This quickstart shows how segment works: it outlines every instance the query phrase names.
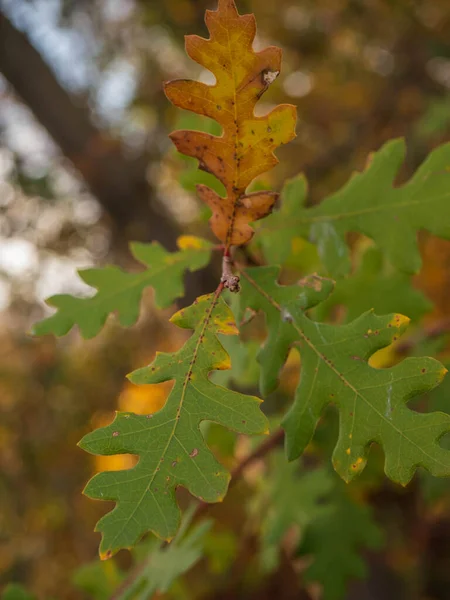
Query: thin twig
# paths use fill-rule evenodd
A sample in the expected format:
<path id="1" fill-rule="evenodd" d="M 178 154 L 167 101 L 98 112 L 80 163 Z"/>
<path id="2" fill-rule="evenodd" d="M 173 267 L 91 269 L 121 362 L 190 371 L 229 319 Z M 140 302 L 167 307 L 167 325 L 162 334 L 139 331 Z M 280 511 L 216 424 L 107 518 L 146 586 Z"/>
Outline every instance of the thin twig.
<path id="1" fill-rule="evenodd" d="M 222 267 L 222 274 L 221 281 L 225 288 L 229 289 L 230 292 L 236 293 L 240 291 L 240 286 L 239 284 L 240 280 L 239 276 L 235 275 L 232 271 L 232 267 L 233 263 L 232 259 L 230 255 L 225 252 L 223 256 Z"/>

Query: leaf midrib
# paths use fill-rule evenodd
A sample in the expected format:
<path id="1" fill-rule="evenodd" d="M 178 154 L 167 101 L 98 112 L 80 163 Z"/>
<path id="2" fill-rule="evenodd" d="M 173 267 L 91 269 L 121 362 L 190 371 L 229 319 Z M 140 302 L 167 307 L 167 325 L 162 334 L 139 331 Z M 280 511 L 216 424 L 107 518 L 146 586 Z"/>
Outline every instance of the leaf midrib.
<path id="1" fill-rule="evenodd" d="M 115 542 L 122 534 L 140 507 L 147 493 L 149 492 L 155 478 L 162 458 L 164 458 L 175 436 L 178 425 L 181 420 L 176 418 L 180 414 L 186 395 L 191 375 L 195 365 L 200 347 L 205 338 L 204 334 L 210 322 L 212 314 L 219 300 L 219 293 L 216 292 L 213 296 L 211 304 L 206 314 L 195 345 L 191 363 L 184 378 L 180 401 L 177 408 L 173 427 L 159 461 L 158 461 L 149 481 L 135 507 L 120 530 L 115 536 L 113 541 L 110 545 L 110 549 L 113 549 Z M 155 494 L 151 494 L 157 502 Z M 164 516 L 164 521 L 167 523 Z"/>

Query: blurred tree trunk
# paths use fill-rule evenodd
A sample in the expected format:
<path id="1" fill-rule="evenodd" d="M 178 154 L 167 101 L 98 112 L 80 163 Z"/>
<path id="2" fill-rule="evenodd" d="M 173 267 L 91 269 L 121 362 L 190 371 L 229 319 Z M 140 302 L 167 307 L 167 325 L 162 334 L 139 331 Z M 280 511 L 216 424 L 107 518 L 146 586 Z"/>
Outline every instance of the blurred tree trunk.
<path id="1" fill-rule="evenodd" d="M 45 128 L 64 154 L 77 168 L 87 185 L 105 210 L 122 230 L 136 221 L 141 222 L 143 236 L 157 240 L 169 247 L 173 247 L 178 232 L 176 227 L 164 216 L 155 214 L 151 201 L 152 191 L 145 176 L 149 157 L 144 155 L 134 159 L 128 159 L 124 154 L 120 144 L 91 124 L 89 107 L 82 100 L 72 98 L 60 85 L 51 70 L 23 33 L 16 29 L 6 16 L 0 13 L 0 70 L 23 101 L 31 110 L 37 119 Z"/>
<path id="2" fill-rule="evenodd" d="M 178 226 L 166 215 L 155 209 L 154 194 L 146 175 L 150 156 L 145 154 L 136 158 L 128 158 L 119 142 L 97 128 L 91 123 L 89 106 L 82 100 L 73 98 L 59 83 L 48 65 L 22 32 L 17 29 L 4 14 L 0 12 L 0 70 L 18 95 L 48 132 L 63 153 L 76 167 L 88 187 L 112 220 L 114 244 L 123 249 L 124 243 L 132 239 L 143 241 L 156 240 L 172 251 L 176 246 L 176 239 L 179 234 Z M 217 282 L 211 271 L 188 276 L 188 299 L 191 300 L 200 293 L 211 291 Z"/>

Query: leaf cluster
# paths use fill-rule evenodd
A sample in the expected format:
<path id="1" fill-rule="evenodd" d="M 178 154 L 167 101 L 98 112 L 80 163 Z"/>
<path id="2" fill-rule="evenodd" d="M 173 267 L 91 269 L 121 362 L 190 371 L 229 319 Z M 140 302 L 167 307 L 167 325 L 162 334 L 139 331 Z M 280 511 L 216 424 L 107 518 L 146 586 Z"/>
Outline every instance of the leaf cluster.
<path id="1" fill-rule="evenodd" d="M 233 0 L 219 0 L 218 10 L 205 13 L 210 37 L 186 36 L 187 55 L 215 75 L 215 85 L 180 79 L 165 84 L 166 95 L 176 106 L 213 119 L 222 127 L 220 136 L 203 131 L 179 130 L 170 135 L 178 151 L 197 160 L 200 168 L 221 182 L 225 195 L 202 183 L 197 186 L 198 197 L 211 209 L 211 228 L 221 245 L 188 236 L 180 238 L 178 252 L 170 253 L 157 244 L 132 244 L 132 253 L 145 269 L 131 274 L 114 267 L 81 271 L 81 279 L 98 290 L 91 298 L 53 297 L 48 301 L 58 312 L 36 325 L 33 333 L 63 335 L 76 325 L 85 339 L 98 335 L 110 313 L 116 312 L 123 327 L 135 324 L 144 288 L 152 287 L 157 307 L 168 307 L 183 295 L 183 274 L 206 267 L 217 248 L 222 252 L 222 270 L 216 291 L 199 297 L 192 306 L 177 311 L 170 320 L 173 325 L 193 332 L 178 351 L 158 354 L 152 363 L 128 375 L 136 386 L 174 381 L 165 405 L 158 411 L 144 416 L 119 411 L 111 424 L 86 434 L 79 445 L 91 454 L 104 456 L 130 454 L 139 459 L 131 469 L 95 474 L 84 490 L 89 498 L 114 501 L 116 507 L 99 521 L 101 558 L 109 558 L 120 549 L 133 547 L 148 531 L 173 544 L 153 551 L 146 581 L 128 589 L 138 590 L 138 598 L 166 589 L 175 577 L 196 562 L 202 553 L 199 544 L 207 525 L 197 523 L 180 544 L 175 537 L 181 523 L 176 491 L 181 486 L 204 504 L 223 501 L 231 476 L 206 443 L 203 422 L 212 422 L 245 435 L 268 433 L 268 421 L 261 409 L 261 399 L 214 383 L 210 375 L 233 366 L 220 336 L 236 336 L 263 314 L 268 335 L 261 345 L 260 327 L 257 333 L 260 395 L 266 400 L 279 387 L 280 375 L 293 349 L 298 355 L 299 384 L 282 419 L 286 453 L 273 473 L 270 507 L 264 527 L 262 547 L 277 546 L 293 522 L 305 531 L 297 552 L 315 558 L 305 575 L 308 580 L 320 580 L 328 600 L 342 598 L 348 578 L 364 575 L 359 547 L 377 548 L 381 536 L 366 507 L 356 504 L 332 483 L 327 469 L 297 476 L 295 461 L 308 449 L 326 407 L 332 403 L 339 413 L 339 431 L 332 458 L 335 471 L 348 483 L 364 470 L 373 443 L 383 448 L 385 474 L 392 480 L 406 486 L 420 466 L 435 476 L 450 476 L 450 453 L 439 441 L 450 429 L 450 416 L 442 412 L 417 412 L 407 403 L 439 385 L 447 370 L 434 358 L 411 357 L 378 369 L 373 356 L 394 344 L 407 329 L 410 318 L 417 320 L 431 307 L 429 301 L 413 287 L 411 277 L 422 265 L 416 236 L 421 229 L 450 240 L 450 144 L 435 149 L 405 184 L 395 185 L 405 153 L 404 141 L 394 140 L 369 157 L 366 169 L 316 206 L 307 205 L 307 180 L 301 175 L 285 183 L 279 209 L 269 216 L 279 197 L 272 191 L 247 192 L 252 181 L 278 163 L 273 150 L 295 138 L 296 111 L 292 105 L 279 105 L 264 116 L 255 116 L 255 106 L 281 71 L 281 49 L 272 46 L 257 53 L 252 47 L 256 31 L 254 15 L 239 15 Z M 293 251 L 298 242 L 315 244 L 319 274 L 291 272 Z M 255 338 L 247 344 L 235 342 L 230 351 L 237 361 L 252 361 Z M 353 268 L 350 234 L 358 234 L 365 245 L 362 261 Z"/>

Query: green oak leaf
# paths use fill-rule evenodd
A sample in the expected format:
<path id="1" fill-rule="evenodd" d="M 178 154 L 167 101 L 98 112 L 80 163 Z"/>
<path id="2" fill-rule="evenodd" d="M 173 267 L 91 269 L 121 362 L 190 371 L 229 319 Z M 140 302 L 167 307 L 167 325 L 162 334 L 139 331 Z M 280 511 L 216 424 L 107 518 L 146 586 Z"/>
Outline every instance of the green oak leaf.
<path id="1" fill-rule="evenodd" d="M 373 550 L 379 549 L 383 540 L 381 531 L 373 519 L 370 507 L 352 501 L 344 491 L 334 490 L 333 498 L 328 511 L 324 511 L 307 525 L 299 550 L 300 554 L 310 556 L 313 560 L 304 572 L 303 577 L 306 582 L 318 582 L 322 585 L 323 595 L 323 600 L 342 600 L 348 590 L 348 581 L 353 578 L 362 578 L 366 577 L 367 569 L 361 551 L 366 548 Z"/>
<path id="2" fill-rule="evenodd" d="M 257 359 L 261 366 L 260 373 L 260 387 L 262 395 L 266 396 L 277 387 L 279 374 L 286 360 L 291 346 L 298 338 L 297 334 L 290 321 L 290 315 L 287 311 L 280 314 L 279 308 L 267 301 L 265 290 L 270 290 L 279 277 L 280 267 L 275 267 L 258 268 L 258 281 L 256 285 L 248 285 L 248 280 L 244 277 L 242 284 L 244 292 L 241 296 L 241 302 L 239 320 L 242 320 L 247 308 L 255 310 L 264 310 L 266 316 L 268 332 L 267 341 L 259 353 Z M 297 286 L 277 286 L 282 297 L 285 304 L 296 303 L 303 311 L 309 309 L 327 298 L 333 289 L 334 284 L 332 280 L 314 275 L 310 275 L 299 281 Z"/>
<path id="3" fill-rule="evenodd" d="M 226 493 L 230 476 L 228 471 L 217 461 L 207 446 L 199 428 L 201 421 L 212 421 L 235 431 L 248 434 L 259 434 L 267 432 L 267 421 L 260 409 L 261 399 L 234 392 L 213 384 L 208 378 L 210 371 L 230 369 L 230 358 L 217 338 L 217 334 L 234 335 L 238 333 L 231 311 L 220 296 L 211 294 L 199 298 L 193 305 L 176 313 L 170 320 L 179 326 L 196 331 L 180 350 L 174 353 L 158 353 L 152 365 L 135 371 L 129 377 L 133 383 L 144 384 L 175 380 L 175 384 L 164 407 L 153 415 L 144 416 L 118 412 L 112 424 L 86 435 L 79 445 L 90 453 L 99 455 L 132 454 L 139 456 L 139 463 L 130 470 L 97 474 L 87 485 L 84 493 L 92 498 L 117 501 L 116 508 L 99 521 L 96 528 L 103 533 L 100 555 L 107 558 L 120 549 L 133 546 L 148 530 L 167 541 L 174 537 L 179 525 L 179 511 L 175 497 L 176 486 L 184 486 L 195 496 L 207 502 L 220 502 Z"/>
<path id="4" fill-rule="evenodd" d="M 385 471 L 388 477 L 402 484 L 408 483 L 417 467 L 422 466 L 436 476 L 450 476 L 450 452 L 439 446 L 439 439 L 450 430 L 450 416 L 437 412 L 420 414 L 408 408 L 407 403 L 410 399 L 435 387 L 448 371 L 433 358 L 407 358 L 390 369 L 377 369 L 370 366 L 367 361 L 376 351 L 389 345 L 405 330 L 409 320 L 401 315 L 376 316 L 371 310 L 349 324 L 333 325 L 315 322 L 309 319 L 298 299 L 304 288 L 296 286 L 279 286 L 272 268 L 261 267 L 242 271 L 242 306 L 266 312 L 269 334 L 264 351 L 269 356 L 279 351 L 285 357 L 288 348 L 294 344 L 301 354 L 301 376 L 292 407 L 284 419 L 283 426 L 286 432 L 286 449 L 289 460 L 297 458 L 310 442 L 323 409 L 332 402 L 337 406 L 340 416 L 340 433 L 333 455 L 333 465 L 344 480 L 349 481 L 362 471 L 366 464 L 371 442 L 378 442 L 385 452 Z M 277 323 L 274 310 L 280 315 Z"/>
<path id="5" fill-rule="evenodd" d="M 115 266 L 79 270 L 79 276 L 84 282 L 98 290 L 93 297 L 79 298 L 64 294 L 51 297 L 46 303 L 58 309 L 55 314 L 34 325 L 32 333 L 37 336 L 53 333 L 58 336 L 66 335 L 74 325 L 78 325 L 82 336 L 86 339 L 94 337 L 103 327 L 109 314 L 117 311 L 121 325 L 128 327 L 134 324 L 138 319 L 141 299 L 144 289 L 150 286 L 154 288 L 156 305 L 160 308 L 167 307 L 184 294 L 183 277 L 185 270 L 195 271 L 204 267 L 209 263 L 212 245 L 208 242 L 192 236 L 181 236 L 178 241 L 179 251 L 172 253 L 167 252 L 161 245 L 155 242 L 150 244 L 132 243 L 130 247 L 134 257 L 148 268 L 142 272 L 128 273 Z"/>
<path id="6" fill-rule="evenodd" d="M 372 309 L 379 314 L 383 314 L 396 311 L 407 316 L 413 321 L 418 321 L 423 315 L 431 310 L 433 305 L 421 291 L 412 286 L 411 276 L 403 272 L 395 271 L 387 265 L 381 252 L 376 247 L 370 247 L 363 254 L 361 263 L 355 273 L 345 278 L 337 280 L 333 294 L 315 309 L 315 317 L 319 320 L 324 320 L 329 317 L 335 307 L 342 306 L 345 310 L 345 321 L 348 322 L 358 317 L 362 312 Z"/>
<path id="7" fill-rule="evenodd" d="M 387 143 L 377 152 L 371 155 L 366 169 L 353 175 L 345 186 L 316 206 L 306 208 L 307 185 L 303 175 L 287 183 L 282 196 L 284 200 L 280 210 L 267 218 L 259 231 L 259 235 L 264 238 L 266 247 L 276 246 L 280 261 L 290 253 L 292 238 L 301 236 L 317 244 L 320 257 L 327 270 L 335 276 L 347 273 L 350 268 L 349 252 L 346 241 L 346 234 L 352 231 L 361 233 L 373 239 L 395 267 L 410 273 L 418 272 L 422 263 L 417 243 L 417 231 L 424 229 L 437 236 L 450 239 L 450 144 L 445 144 L 432 151 L 410 180 L 395 188 L 394 183 L 405 157 L 405 142 L 399 138 Z"/>

